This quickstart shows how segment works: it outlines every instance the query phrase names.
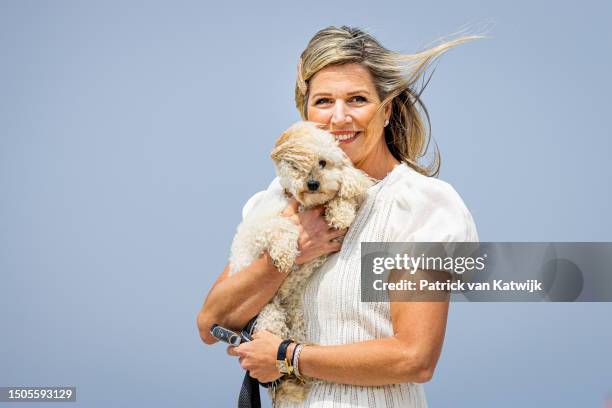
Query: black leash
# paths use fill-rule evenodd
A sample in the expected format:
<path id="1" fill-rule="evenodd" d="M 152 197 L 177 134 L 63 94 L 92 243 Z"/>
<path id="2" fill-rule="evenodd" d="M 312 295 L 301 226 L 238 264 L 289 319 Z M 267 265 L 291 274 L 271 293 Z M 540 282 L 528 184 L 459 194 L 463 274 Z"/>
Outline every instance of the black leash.
<path id="1" fill-rule="evenodd" d="M 259 385 L 261 385 L 266 388 L 277 386 L 280 382 L 279 380 L 267 383 L 261 383 L 257 380 L 251 377 L 248 371 L 246 371 L 241 388 L 238 400 L 238 408 L 261 408 L 261 403 Z M 240 332 L 243 341 L 251 341 L 253 332 L 254 332 L 257 316 L 250 320 L 246 327 Z"/>
<path id="2" fill-rule="evenodd" d="M 238 399 L 238 408 L 261 408 L 260 392 L 259 387 L 259 382 L 255 379 L 251 377 L 248 371 L 246 371 Z M 252 340 L 252 336 L 254 329 L 257 316 L 252 319 L 242 331 L 241 334 L 243 341 L 248 341 Z"/>

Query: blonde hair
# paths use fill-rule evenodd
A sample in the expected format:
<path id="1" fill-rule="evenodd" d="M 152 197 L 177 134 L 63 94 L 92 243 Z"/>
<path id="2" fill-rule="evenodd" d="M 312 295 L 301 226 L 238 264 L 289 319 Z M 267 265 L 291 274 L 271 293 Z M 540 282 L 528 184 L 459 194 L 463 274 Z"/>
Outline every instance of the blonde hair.
<path id="1" fill-rule="evenodd" d="M 440 163 L 440 153 L 435 145 L 433 162 L 426 166 L 418 162 L 427 152 L 431 135 L 431 124 L 428 112 L 420 97 L 431 76 L 425 82 L 424 75 L 427 70 L 441 55 L 454 46 L 483 37 L 479 35 L 466 35 L 446 41 L 414 54 L 402 54 L 391 51 L 382 46 L 373 36 L 361 29 L 344 26 L 338 27 L 330 26 L 316 33 L 302 53 L 298 66 L 298 72 L 295 89 L 295 98 L 296 106 L 303 119 L 307 119 L 307 105 L 309 89 L 308 82 L 318 71 L 328 66 L 352 63 L 358 63 L 367 68 L 371 75 L 381 103 L 378 109 L 383 109 L 387 104 L 391 103 L 391 114 L 388 125 L 384 129 L 385 142 L 391 153 L 397 160 L 405 162 L 415 170 L 427 176 L 434 176 L 439 173 Z M 423 80 L 421 88 L 417 89 L 419 80 Z"/>

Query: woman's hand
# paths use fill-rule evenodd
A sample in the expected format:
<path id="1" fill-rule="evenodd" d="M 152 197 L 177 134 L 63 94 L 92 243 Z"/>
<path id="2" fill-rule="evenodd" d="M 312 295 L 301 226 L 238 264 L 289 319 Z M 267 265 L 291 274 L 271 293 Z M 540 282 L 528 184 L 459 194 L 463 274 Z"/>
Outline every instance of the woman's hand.
<path id="1" fill-rule="evenodd" d="M 243 343 L 238 346 L 230 346 L 226 349 L 228 354 L 234 356 L 238 356 L 241 367 L 249 372 L 250 376 L 263 383 L 274 381 L 282 376 L 276 365 L 276 358 L 279 346 L 282 341 L 282 339 L 265 330 L 253 334 L 253 341 Z"/>
<path id="2" fill-rule="evenodd" d="M 300 254 L 294 262 L 298 265 L 303 264 L 321 256 L 329 254 L 340 250 L 342 244 L 342 240 L 348 229 L 338 230 L 329 227 L 323 216 L 323 206 L 316 207 L 312 209 L 302 212 L 298 212 L 299 204 L 295 199 L 291 199 L 289 206 L 283 211 L 282 215 L 291 219 L 299 228 L 300 234 L 298 240 L 298 247 Z"/>

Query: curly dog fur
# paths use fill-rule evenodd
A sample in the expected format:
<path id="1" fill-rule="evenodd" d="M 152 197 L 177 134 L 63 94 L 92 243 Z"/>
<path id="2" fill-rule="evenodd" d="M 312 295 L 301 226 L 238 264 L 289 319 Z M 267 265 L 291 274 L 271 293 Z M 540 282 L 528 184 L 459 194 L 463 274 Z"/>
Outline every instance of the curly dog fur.
<path id="1" fill-rule="evenodd" d="M 279 271 L 288 275 L 274 297 L 261 311 L 257 320 L 256 331 L 266 330 L 282 338 L 291 338 L 301 343 L 306 343 L 306 333 L 303 316 L 302 297 L 306 281 L 317 268 L 325 262 L 327 256 L 322 256 L 298 267 L 294 267 L 294 262 L 299 253 L 297 241 L 299 236 L 298 227 L 288 218 L 280 214 L 287 207 L 290 197 L 294 197 L 300 204 L 300 212 L 323 204 L 325 208 L 324 217 L 330 227 L 338 229 L 348 228 L 353 221 L 368 188 L 373 184 L 373 180 L 363 172 L 353 167 L 352 163 L 340 148 L 332 135 L 309 122 L 298 122 L 285 131 L 277 140 L 271 156 L 285 194 L 275 195 L 253 209 L 239 227 L 231 247 L 230 274 L 236 273 L 258 258 L 266 250 Z M 306 397 L 310 383 L 309 378 L 303 383 L 293 376 L 281 381 L 275 392 L 275 398 L 300 401 Z"/>

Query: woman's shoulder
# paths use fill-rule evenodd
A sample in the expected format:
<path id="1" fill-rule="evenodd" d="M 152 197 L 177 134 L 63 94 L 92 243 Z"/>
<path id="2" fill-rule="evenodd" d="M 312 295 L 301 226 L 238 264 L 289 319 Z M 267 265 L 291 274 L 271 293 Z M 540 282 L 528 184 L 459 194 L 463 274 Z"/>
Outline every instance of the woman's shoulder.
<path id="1" fill-rule="evenodd" d="M 248 214 L 261 203 L 266 201 L 266 197 L 277 196 L 283 190 L 278 177 L 275 177 L 265 190 L 258 191 L 250 197 L 244 205 L 242 211 L 242 218 L 245 219 Z"/>
<path id="2" fill-rule="evenodd" d="M 390 221 L 398 226 L 398 233 L 397 237 L 407 241 L 472 241 L 479 240 L 473 218 L 463 200 L 451 184 L 439 179 L 421 174 L 403 162 L 393 170 L 383 188 L 383 199 L 391 202 Z"/>
<path id="3" fill-rule="evenodd" d="M 390 179 L 385 188 L 385 196 L 394 200 L 406 203 L 424 202 L 428 204 L 434 203 L 451 205 L 453 207 L 464 208 L 465 205 L 462 199 L 455 189 L 449 183 L 434 177 L 426 176 L 409 167 L 405 162 L 396 167 L 390 175 Z"/>

